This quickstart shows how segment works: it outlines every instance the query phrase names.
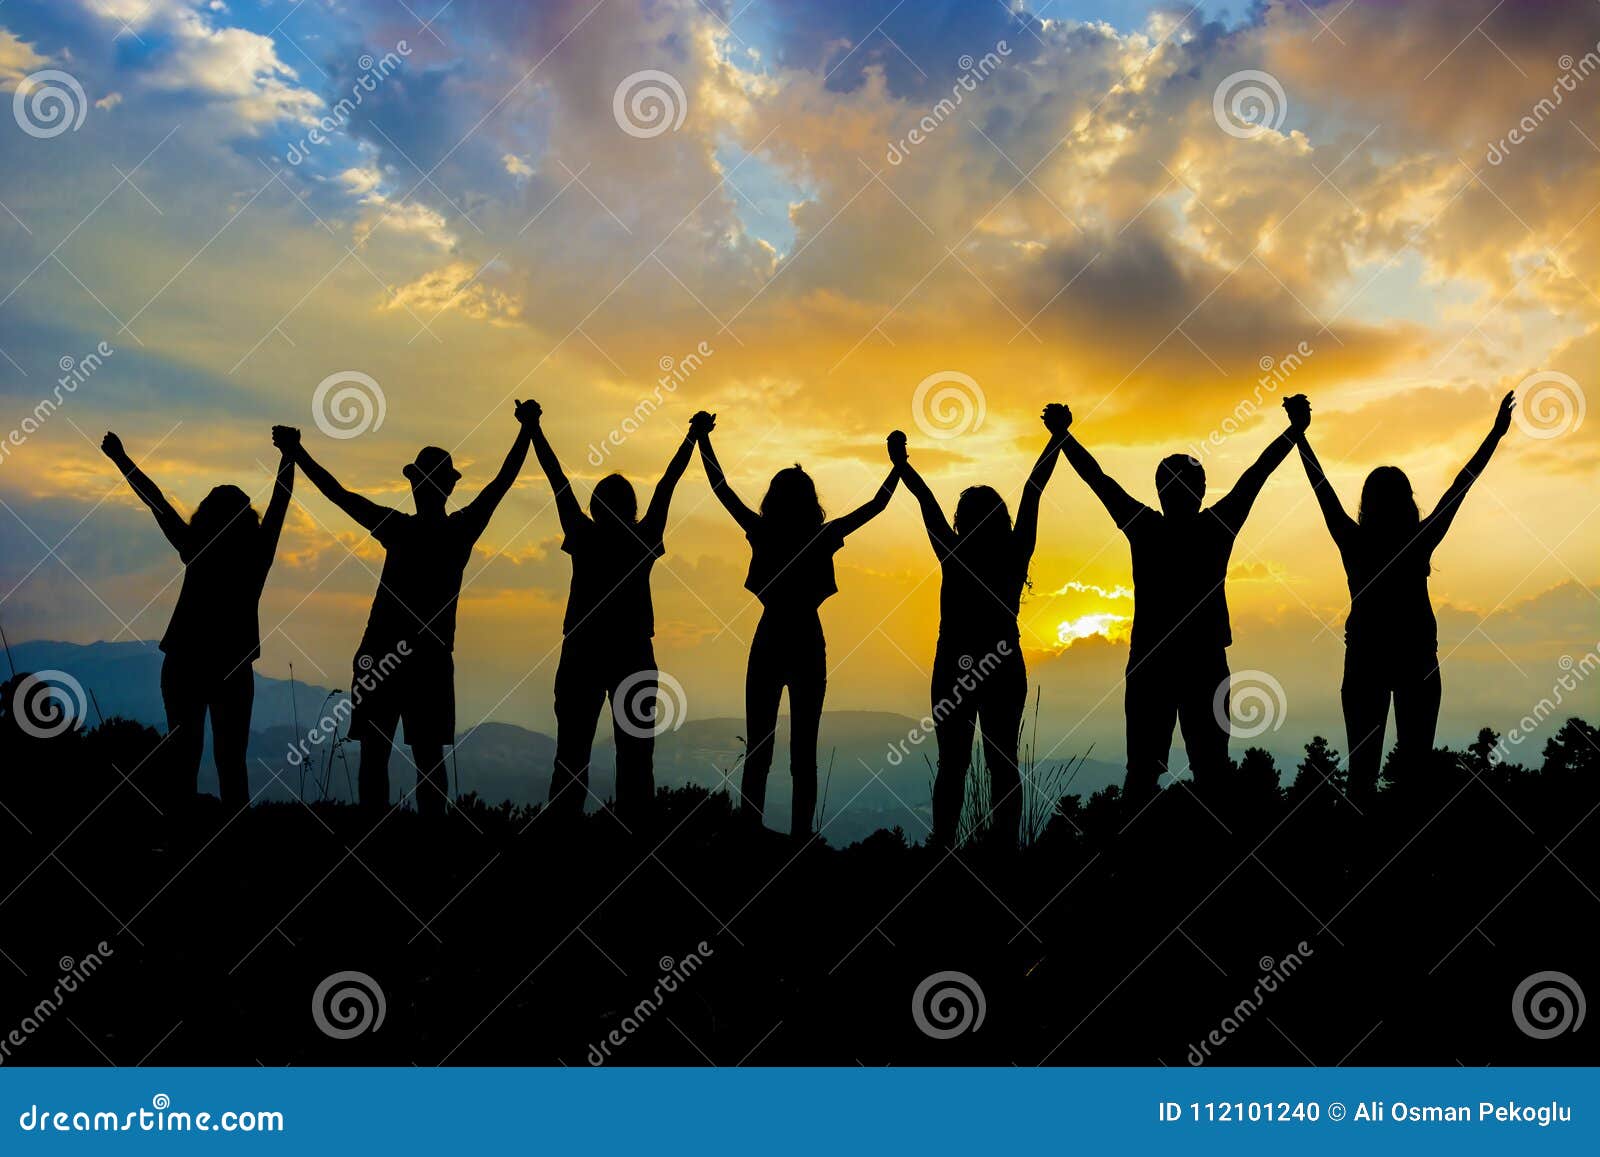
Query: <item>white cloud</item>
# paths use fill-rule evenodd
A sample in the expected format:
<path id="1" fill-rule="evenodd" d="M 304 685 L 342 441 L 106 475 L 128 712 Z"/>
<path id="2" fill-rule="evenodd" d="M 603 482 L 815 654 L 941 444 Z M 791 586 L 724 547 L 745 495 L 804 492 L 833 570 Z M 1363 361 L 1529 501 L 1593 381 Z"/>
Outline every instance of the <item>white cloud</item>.
<path id="1" fill-rule="evenodd" d="M 396 202 L 380 191 L 375 190 L 362 197 L 362 203 L 369 207 L 369 211 L 354 228 L 354 238 L 357 244 L 363 244 L 381 228 L 386 231 L 416 237 L 442 250 L 453 251 L 459 241 L 440 212 L 418 201 Z"/>
<path id="2" fill-rule="evenodd" d="M 522 313 L 522 303 L 519 297 L 485 284 L 483 276 L 489 270 L 477 270 L 469 261 L 454 261 L 440 269 L 432 271 L 400 288 L 385 308 L 392 310 L 405 309 L 429 320 L 453 308 L 471 318 L 498 324 L 507 324 L 516 320 Z"/>
<path id="3" fill-rule="evenodd" d="M 350 192 L 358 197 L 363 198 L 377 191 L 382 180 L 382 175 L 375 165 L 360 168 L 352 167 L 340 173 L 338 179 Z"/>
<path id="4" fill-rule="evenodd" d="M 27 75 L 49 62 L 49 57 L 42 55 L 32 46 L 7 29 L 0 27 L 0 85 L 12 87 Z"/>
<path id="5" fill-rule="evenodd" d="M 210 14 L 175 0 L 105 0 L 95 8 L 107 21 L 126 25 L 135 32 L 154 31 L 159 48 L 138 75 L 139 82 L 152 91 L 196 93 L 231 108 L 247 129 L 255 130 L 282 120 L 310 123 L 324 102 L 317 94 L 299 84 L 299 74 L 279 58 L 273 38 L 242 28 L 217 25 L 216 16 L 227 13 L 224 6 L 210 5 Z"/>

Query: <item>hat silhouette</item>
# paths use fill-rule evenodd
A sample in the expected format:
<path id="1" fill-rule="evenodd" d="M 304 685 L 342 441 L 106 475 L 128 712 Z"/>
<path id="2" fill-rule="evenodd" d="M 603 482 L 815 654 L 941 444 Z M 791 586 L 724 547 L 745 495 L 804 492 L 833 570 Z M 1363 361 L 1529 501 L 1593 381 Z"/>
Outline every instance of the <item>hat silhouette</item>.
<path id="1" fill-rule="evenodd" d="M 451 453 L 437 446 L 425 446 L 418 453 L 413 463 L 405 465 L 403 475 L 413 484 L 428 480 L 435 485 L 447 488 L 453 485 L 462 475 L 454 468 Z"/>

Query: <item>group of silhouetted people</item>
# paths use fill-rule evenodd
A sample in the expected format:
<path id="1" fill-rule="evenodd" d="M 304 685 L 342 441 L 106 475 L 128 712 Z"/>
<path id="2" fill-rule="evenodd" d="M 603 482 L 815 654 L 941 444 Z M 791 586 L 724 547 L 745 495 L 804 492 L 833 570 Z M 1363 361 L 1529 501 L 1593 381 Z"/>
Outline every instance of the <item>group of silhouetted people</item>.
<path id="1" fill-rule="evenodd" d="M 945 848 L 956 842 L 976 733 L 981 730 L 990 801 L 986 825 L 1001 845 L 1015 845 L 1024 810 L 1018 746 L 1028 687 L 1018 619 L 1037 537 L 1040 498 L 1063 454 L 1127 537 L 1132 555 L 1134 611 L 1126 675 L 1127 797 L 1146 801 L 1167 769 L 1174 724 L 1180 728 L 1197 788 L 1223 781 L 1229 770 L 1227 568 L 1233 545 L 1271 472 L 1296 448 L 1343 563 L 1351 595 L 1342 696 L 1349 753 L 1348 791 L 1359 798 L 1375 793 L 1390 702 L 1394 704 L 1399 758 L 1419 759 L 1431 752 L 1440 704 L 1436 627 L 1428 592 L 1431 557 L 1509 424 L 1515 399 L 1507 394 L 1489 434 L 1430 515 L 1421 517 L 1405 473 L 1388 465 L 1368 475 L 1354 519 L 1343 509 L 1307 440 L 1311 406 L 1302 394 L 1284 400 L 1288 424 L 1224 496 L 1206 508 L 1204 468 L 1185 453 L 1166 457 L 1155 471 L 1159 511 L 1129 496 L 1073 435 L 1070 409 L 1051 403 L 1040 415 L 1049 437 L 1025 484 L 1014 521 L 1001 494 L 988 485 L 963 489 L 951 520 L 910 460 L 904 433 L 888 436 L 889 472 L 871 501 L 837 518 L 827 518 L 811 477 L 798 465 L 779 470 L 754 510 L 730 486 L 711 444 L 716 415 L 696 412 L 641 516 L 632 483 L 618 473 L 598 480 L 585 513 L 543 431 L 537 402 L 516 402 L 518 434 L 497 475 L 470 503 L 446 512 L 459 476 L 447 451 L 429 445 L 404 470 L 416 512 L 387 508 L 346 489 L 308 453 L 294 427 L 272 428 L 282 461 L 264 518 L 235 486 L 218 486 L 185 521 L 109 433 L 102 444 L 186 564 L 181 591 L 165 637 L 161 683 L 177 790 L 194 794 L 209 711 L 222 800 L 231 809 L 250 802 L 245 759 L 260 638 L 257 607 L 292 494 L 295 467 L 386 549 L 381 576 L 354 662 L 350 737 L 361 744 L 359 795 L 363 806 L 389 807 L 389 757 L 401 722 L 417 770 L 416 807 L 421 815 L 441 816 L 449 803 L 443 751 L 456 738 L 453 655 L 457 604 L 471 551 L 533 449 L 552 489 L 572 574 L 554 690 L 557 739 L 547 814 L 574 818 L 588 801 L 591 747 L 601 710 L 610 699 L 616 746 L 615 811 L 623 819 L 644 814 L 652 803 L 656 694 L 650 569 L 662 554 L 671 498 L 697 447 L 711 488 L 750 543 L 747 588 L 763 605 L 745 673 L 747 745 L 739 810 L 754 823 L 762 821 L 781 696 L 789 691 L 793 836 L 810 838 L 818 791 L 817 747 L 829 666 L 819 608 L 837 589 L 834 558 L 848 538 L 884 510 L 902 481 L 916 499 L 943 578 L 931 690 L 937 746 L 932 843 Z"/>

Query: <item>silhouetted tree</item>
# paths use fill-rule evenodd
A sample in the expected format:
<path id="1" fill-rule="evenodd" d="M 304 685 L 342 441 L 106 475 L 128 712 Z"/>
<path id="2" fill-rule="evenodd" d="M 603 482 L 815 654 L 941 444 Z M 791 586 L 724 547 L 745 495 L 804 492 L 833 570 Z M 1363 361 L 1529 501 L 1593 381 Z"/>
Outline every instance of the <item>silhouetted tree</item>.
<path id="1" fill-rule="evenodd" d="M 1237 766 L 1236 777 L 1240 797 L 1248 799 L 1277 799 L 1281 793 L 1280 774 L 1273 756 L 1261 747 L 1251 747 L 1246 750 Z"/>
<path id="2" fill-rule="evenodd" d="M 1289 790 L 1289 800 L 1292 805 L 1313 793 L 1318 796 L 1309 806 L 1331 806 L 1346 789 L 1346 772 L 1340 761 L 1339 754 L 1324 737 L 1315 736 L 1305 747 L 1305 757 L 1297 766 L 1297 774 Z"/>
<path id="3" fill-rule="evenodd" d="M 1547 740 L 1543 753 L 1542 774 L 1549 776 L 1582 774 L 1591 777 L 1600 776 L 1600 730 L 1578 717 L 1568 719 L 1553 737 Z"/>

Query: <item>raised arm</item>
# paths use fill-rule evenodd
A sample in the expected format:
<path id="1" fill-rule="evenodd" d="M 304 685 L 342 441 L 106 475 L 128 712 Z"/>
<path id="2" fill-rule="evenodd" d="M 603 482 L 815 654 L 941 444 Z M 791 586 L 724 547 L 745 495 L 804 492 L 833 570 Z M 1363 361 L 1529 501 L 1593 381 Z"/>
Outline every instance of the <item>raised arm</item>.
<path id="1" fill-rule="evenodd" d="M 1343 549 L 1350 540 L 1356 530 L 1356 523 L 1345 510 L 1338 496 L 1310 445 L 1304 429 L 1298 432 L 1294 440 L 1307 477 L 1328 529 L 1336 545 Z"/>
<path id="2" fill-rule="evenodd" d="M 113 432 L 108 432 L 101 443 L 102 450 L 118 468 L 136 495 L 151 511 L 166 538 L 186 561 L 189 540 L 188 526 L 151 479 L 138 468 L 127 454 L 118 436 Z"/>
<path id="3" fill-rule="evenodd" d="M 1036 545 L 1039 507 L 1043 491 L 1053 473 L 1057 459 L 1067 438 L 1071 420 L 1070 411 L 1066 406 L 1053 403 L 1046 406 L 1040 417 L 1050 433 L 1050 438 L 1028 477 L 1018 508 L 1014 529 L 1015 541 L 1025 557 L 1030 558 Z"/>
<path id="4" fill-rule="evenodd" d="M 1069 429 L 1061 441 L 1061 451 L 1074 469 L 1108 511 L 1119 529 L 1125 529 L 1140 514 L 1149 509 L 1133 498 L 1114 480 L 1105 473 L 1091 454 L 1071 433 Z M 1066 422 L 1070 428 L 1071 415 L 1069 408 L 1066 412 Z"/>
<path id="5" fill-rule="evenodd" d="M 325 497 L 365 529 L 371 533 L 388 517 L 397 512 L 344 488 L 329 472 L 313 459 L 301 442 L 298 429 L 286 426 L 273 426 L 273 443 L 297 466 Z"/>
<path id="6" fill-rule="evenodd" d="M 853 533 L 885 510 L 900 480 L 900 468 L 893 465 L 880 487 L 870 500 L 848 513 L 828 522 L 827 528 L 838 535 L 841 539 Z"/>
<path id="7" fill-rule="evenodd" d="M 1500 441 L 1508 431 L 1516 401 L 1514 393 L 1507 393 L 1501 401 L 1491 430 L 1472 457 L 1457 475 L 1434 509 L 1423 522 L 1422 534 L 1430 549 L 1436 547 L 1447 532 L 1469 489 L 1487 465 Z"/>
<path id="8" fill-rule="evenodd" d="M 936 555 L 942 559 L 955 547 L 955 534 L 932 491 L 920 474 L 909 462 L 904 433 L 896 431 L 890 435 L 888 443 L 890 459 L 896 466 L 908 490 L 918 502 L 926 530 Z"/>
<path id="9" fill-rule="evenodd" d="M 1295 395 L 1284 400 L 1283 404 L 1290 420 L 1286 429 L 1271 441 L 1258 457 L 1242 474 L 1231 490 L 1211 508 L 1213 513 L 1235 532 L 1240 530 L 1261 490 L 1275 469 L 1281 464 L 1309 424 L 1310 408 L 1304 395 Z"/>
<path id="10" fill-rule="evenodd" d="M 565 533 L 571 534 L 582 524 L 584 517 L 579 503 L 553 449 L 543 431 L 541 421 L 542 411 L 536 402 L 519 403 L 519 417 L 524 413 L 531 415 L 531 425 L 525 422 L 524 427 L 530 435 L 534 453 L 552 489 L 560 523 Z"/>
<path id="11" fill-rule="evenodd" d="M 514 413 L 519 423 L 519 431 L 497 474 L 462 511 L 464 517 L 477 534 L 481 533 L 522 470 L 532 438 L 532 432 L 538 423 L 538 403 L 517 400 Z"/>
<path id="12" fill-rule="evenodd" d="M 664 534 L 671 502 L 676 487 L 687 467 L 700 433 L 709 433 L 714 426 L 714 416 L 701 410 L 692 416 L 688 429 L 655 488 L 641 524 L 641 529 L 647 539 Z"/>
<path id="13" fill-rule="evenodd" d="M 699 435 L 697 440 L 702 461 L 713 493 L 747 534 L 759 524 L 759 516 L 746 505 L 731 488 L 717 459 L 707 430 Z"/>
<path id="14" fill-rule="evenodd" d="M 263 570 L 269 569 L 274 558 L 292 495 L 295 467 L 292 455 L 287 452 L 281 452 L 273 493 L 262 520 L 262 562 Z"/>

